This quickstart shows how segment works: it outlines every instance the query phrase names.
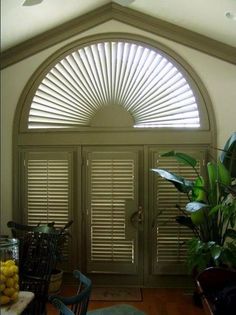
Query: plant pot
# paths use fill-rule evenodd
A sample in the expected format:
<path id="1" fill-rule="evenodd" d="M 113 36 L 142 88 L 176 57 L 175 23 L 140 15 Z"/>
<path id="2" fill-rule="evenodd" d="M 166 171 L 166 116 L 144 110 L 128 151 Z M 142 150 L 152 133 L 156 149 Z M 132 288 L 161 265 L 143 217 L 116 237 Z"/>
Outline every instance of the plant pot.
<path id="1" fill-rule="evenodd" d="M 48 292 L 48 294 L 58 294 L 60 292 L 62 283 L 63 274 L 63 270 L 55 269 L 54 269 L 51 276 L 50 281 Z"/>

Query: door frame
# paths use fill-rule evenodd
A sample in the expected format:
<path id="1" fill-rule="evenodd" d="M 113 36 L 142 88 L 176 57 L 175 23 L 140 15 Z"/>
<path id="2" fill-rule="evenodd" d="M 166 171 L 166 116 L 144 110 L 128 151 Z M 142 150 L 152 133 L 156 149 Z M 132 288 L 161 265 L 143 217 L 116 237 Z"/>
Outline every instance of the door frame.
<path id="1" fill-rule="evenodd" d="M 144 223 L 138 227 L 138 264 L 139 262 L 137 273 L 135 274 L 123 274 L 94 272 L 88 273 L 89 277 L 97 284 L 112 284 L 136 285 L 143 286 L 144 281 L 143 264 L 144 256 L 143 258 L 144 249 L 143 251 L 144 244 L 143 229 Z M 82 157 L 83 161 L 82 178 L 85 179 L 87 178 L 86 170 L 87 166 L 87 154 L 94 151 L 95 152 L 99 151 L 106 152 L 136 152 L 138 161 L 137 168 L 138 166 L 137 172 L 139 180 L 138 181 L 138 205 L 144 207 L 143 196 L 143 187 L 139 184 L 145 182 L 139 178 L 143 178 L 143 146 L 114 146 L 100 145 L 98 146 L 84 146 L 82 149 Z M 87 196 L 86 186 L 88 185 L 82 184 L 83 189 L 82 193 L 83 197 L 82 206 L 83 217 L 85 218 L 85 223 L 87 216 L 87 211 L 86 207 L 87 199 L 86 194 Z M 82 235 L 86 236 L 83 241 L 85 252 L 85 260 L 87 260 L 88 256 L 86 243 L 87 239 L 86 227 L 89 225 L 86 223 L 83 226 L 83 230 Z M 86 273 L 86 262 L 84 265 Z"/>

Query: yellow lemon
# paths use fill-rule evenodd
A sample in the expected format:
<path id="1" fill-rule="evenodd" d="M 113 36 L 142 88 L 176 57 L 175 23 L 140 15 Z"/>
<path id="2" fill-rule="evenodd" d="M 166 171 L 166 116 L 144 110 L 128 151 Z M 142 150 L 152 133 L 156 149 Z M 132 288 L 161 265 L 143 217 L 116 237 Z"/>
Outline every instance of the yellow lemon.
<path id="1" fill-rule="evenodd" d="M 3 273 L 0 273 L 0 283 L 5 283 L 6 279 L 6 278 Z"/>
<path id="2" fill-rule="evenodd" d="M 15 284 L 15 282 L 13 278 L 7 278 L 6 282 L 5 283 L 7 287 L 13 287 Z"/>
<path id="3" fill-rule="evenodd" d="M 19 275 L 16 273 L 13 277 L 13 278 L 16 284 L 17 283 L 19 282 Z"/>
<path id="4" fill-rule="evenodd" d="M 17 284 L 16 283 L 14 287 L 16 291 L 19 291 L 19 285 Z"/>
<path id="5" fill-rule="evenodd" d="M 14 292 L 14 293 L 11 297 L 12 302 L 13 301 L 17 300 L 19 293 L 18 292 Z"/>
<path id="6" fill-rule="evenodd" d="M 4 291 L 5 287 L 6 288 L 5 284 L 1 283 L 3 284 L 0 284 L 0 292 Z"/>
<path id="7" fill-rule="evenodd" d="M 3 267 L 3 273 L 6 277 L 10 277 L 13 276 L 14 272 L 14 269 L 11 268 L 14 266 L 7 266 Z"/>
<path id="8" fill-rule="evenodd" d="M 5 288 L 5 290 L 3 291 L 5 295 L 10 297 L 15 293 L 15 289 L 13 288 Z"/>
<path id="9" fill-rule="evenodd" d="M 13 265 L 10 267 L 11 269 L 14 273 L 18 273 L 18 266 L 14 265 Z"/>
<path id="10" fill-rule="evenodd" d="M 10 302 L 10 297 L 9 297 L 5 295 L 0 295 L 0 305 L 2 305 L 6 304 Z"/>
<path id="11" fill-rule="evenodd" d="M 15 261 L 13 260 L 8 260 L 5 262 L 5 266 L 15 265 Z"/>

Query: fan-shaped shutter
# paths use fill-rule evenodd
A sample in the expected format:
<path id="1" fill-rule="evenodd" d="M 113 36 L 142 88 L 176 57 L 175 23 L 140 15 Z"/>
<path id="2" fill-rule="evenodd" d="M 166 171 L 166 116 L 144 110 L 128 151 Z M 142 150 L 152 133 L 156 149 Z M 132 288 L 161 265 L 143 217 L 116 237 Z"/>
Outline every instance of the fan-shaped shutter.
<path id="1" fill-rule="evenodd" d="M 186 227 L 178 224 L 175 219 L 177 215 L 181 215 L 184 214 L 175 207 L 178 205 L 183 209 L 188 201 L 186 195 L 177 191 L 173 184 L 160 177 L 159 175 L 155 174 L 154 177 L 154 206 L 155 212 L 154 216 L 155 224 L 155 230 L 153 244 L 153 256 L 154 272 L 157 274 L 187 274 L 186 259 L 186 241 L 192 237 L 193 235 L 192 231 Z M 173 158 L 169 157 L 160 157 L 160 153 L 154 153 L 154 167 L 163 168 L 180 175 L 190 180 L 196 178 L 196 174 L 193 169 L 178 162 Z M 191 155 L 197 157 L 198 161 L 197 167 L 200 172 L 200 166 L 203 162 L 203 154 L 195 152 L 186 152 Z"/>
<path id="2" fill-rule="evenodd" d="M 187 127 L 198 128 L 200 124 L 198 103 L 193 91 L 197 89 L 186 75 L 180 65 L 176 66 L 170 57 L 155 49 L 139 43 L 122 40 L 113 40 L 91 44 L 74 51 L 59 62 L 47 73 L 35 93 L 30 108 L 28 120 L 28 128 L 60 128 L 89 127 L 93 118 L 102 107 L 113 105 L 122 107 L 131 115 L 134 121 L 134 127 Z"/>
<path id="3" fill-rule="evenodd" d="M 136 169 L 137 157 L 135 153 L 116 152 L 112 153 L 93 152 L 88 155 L 88 206 L 89 223 L 90 229 L 88 239 L 88 250 L 89 254 L 88 271 L 126 273 L 135 273 L 137 266 L 137 239 L 136 230 L 130 223 L 129 219 L 132 213 L 137 207 L 137 173 Z"/>
<path id="4" fill-rule="evenodd" d="M 44 224 L 51 222 L 55 222 L 56 227 L 61 228 L 70 220 L 72 211 L 72 179 L 71 175 L 72 169 L 72 158 L 70 153 L 58 152 L 53 153 L 43 152 L 30 152 L 25 154 L 25 209 L 27 217 L 27 224 L 31 225 Z M 70 244 L 66 244 L 64 252 L 64 258 L 68 260 L 69 248 Z"/>

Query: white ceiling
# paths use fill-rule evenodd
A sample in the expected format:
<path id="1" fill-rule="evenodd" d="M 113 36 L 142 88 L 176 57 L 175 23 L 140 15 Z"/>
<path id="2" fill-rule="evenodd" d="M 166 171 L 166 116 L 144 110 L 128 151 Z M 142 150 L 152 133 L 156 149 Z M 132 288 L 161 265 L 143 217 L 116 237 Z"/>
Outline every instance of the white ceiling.
<path id="1" fill-rule="evenodd" d="M 236 19 L 230 19 L 225 17 L 226 11 L 236 15 L 236 0 L 136 0 L 127 6 L 128 7 L 159 18 L 199 33 L 222 42 L 236 47 Z M 33 6 L 22 6 L 24 0 L 1 0 L 1 49 L 3 51 L 52 28 L 88 12 L 103 5 L 112 2 L 107 0 L 45 0 L 40 4 Z M 125 0 L 115 0 L 114 2 L 120 3 Z"/>

